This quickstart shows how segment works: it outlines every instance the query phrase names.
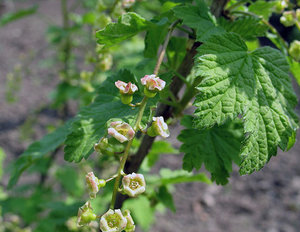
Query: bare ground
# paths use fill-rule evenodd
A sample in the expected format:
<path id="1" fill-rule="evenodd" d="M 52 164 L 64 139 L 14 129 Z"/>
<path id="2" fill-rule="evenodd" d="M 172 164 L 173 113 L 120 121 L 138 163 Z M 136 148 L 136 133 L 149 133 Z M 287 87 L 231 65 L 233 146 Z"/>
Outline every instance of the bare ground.
<path id="1" fill-rule="evenodd" d="M 296 232 L 300 231 L 300 144 L 298 135 L 298 140 L 293 148 L 286 153 L 280 152 L 277 157 L 273 157 L 267 166 L 262 170 L 249 176 L 239 176 L 236 166 L 230 182 L 227 186 L 207 185 L 200 183 L 177 184 L 174 199 L 178 210 L 175 214 L 168 212 L 164 215 L 157 214 L 157 222 L 150 231 L 155 232 L 219 232 L 223 231 L 232 232 Z M 29 142 L 20 140 L 19 128 L 32 113 L 37 108 L 44 106 L 48 101 L 47 96 L 59 79 L 51 71 L 46 74 L 40 69 L 35 68 L 38 61 L 49 56 L 49 52 L 39 50 L 47 44 L 44 38 L 46 24 L 38 17 L 32 16 L 1 28 L 0 29 L 0 145 L 5 151 L 8 157 L 6 163 L 16 157 L 25 149 Z M 32 53 L 39 52 L 39 56 L 31 61 L 27 66 L 30 71 L 28 74 L 24 74 L 18 102 L 14 104 L 7 104 L 4 97 L 5 91 L 6 74 L 12 70 L 15 64 L 19 62 L 21 53 L 27 58 Z M 41 137 L 45 132 L 45 125 L 56 122 L 56 116 L 52 111 L 42 110 L 37 120 L 37 124 L 34 128 L 36 138 Z M 39 12 L 57 22 L 61 21 L 58 13 L 59 5 L 56 1 L 41 0 L 29 2 L 39 2 L 40 6 Z M 180 168 L 182 156 L 171 156 L 165 155 L 155 168 L 163 167 Z M 177 149 L 180 145 L 176 140 L 176 134 L 170 139 Z M 31 5 L 27 2 L 18 4 L 17 7 Z M 178 132 L 181 126 L 177 126 L 173 129 Z"/>

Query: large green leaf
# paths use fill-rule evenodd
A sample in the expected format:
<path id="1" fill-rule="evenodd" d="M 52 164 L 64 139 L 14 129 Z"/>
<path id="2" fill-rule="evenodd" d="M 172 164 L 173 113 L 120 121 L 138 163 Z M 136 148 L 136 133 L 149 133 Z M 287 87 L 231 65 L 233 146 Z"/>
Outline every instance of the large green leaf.
<path id="1" fill-rule="evenodd" d="M 289 138 L 298 127 L 298 119 L 293 109 L 297 103 L 297 99 L 292 88 L 289 75 L 289 67 L 285 58 L 279 51 L 268 47 L 259 48 L 252 52 L 248 52 L 246 45 L 239 36 L 233 33 L 227 33 L 220 36 L 213 36 L 200 47 L 199 51 L 199 55 L 196 60 L 197 74 L 204 78 L 198 88 L 201 93 L 197 96 L 194 104 L 197 108 L 195 112 L 195 126 L 200 129 L 211 127 L 216 124 L 222 124 L 228 119 L 236 118 L 239 114 L 243 114 L 244 124 L 244 131 L 247 137 L 241 152 L 242 162 L 240 171 L 242 174 L 249 173 L 262 168 L 272 155 L 276 155 L 278 145 L 284 151 L 287 146 Z"/>
<path id="2" fill-rule="evenodd" d="M 183 168 L 188 171 L 192 171 L 194 167 L 199 170 L 204 163 L 206 169 L 211 173 L 212 180 L 219 184 L 226 184 L 232 170 L 232 161 L 239 165 L 240 161 L 239 154 L 242 138 L 241 134 L 242 130 L 241 123 L 228 123 L 219 127 L 216 126 L 209 129 L 200 130 L 192 128 L 192 117 L 186 117 L 183 122 L 187 129 L 183 130 L 177 138 L 183 143 L 179 151 L 186 153 L 183 160 Z"/>
<path id="3" fill-rule="evenodd" d="M 127 70 L 122 70 L 106 80 L 97 91 L 99 94 L 93 103 L 89 106 L 82 109 L 77 116 L 76 121 L 72 124 L 71 133 L 67 136 L 65 150 L 65 160 L 70 161 L 80 162 L 84 156 L 86 159 L 93 151 L 93 146 L 105 133 L 106 128 L 105 125 L 108 120 L 114 118 L 133 119 L 137 113 L 137 109 L 133 109 L 127 105 L 122 104 L 118 95 L 118 89 L 114 86 L 115 81 L 120 80 L 137 84 L 137 81 L 132 73 Z"/>
<path id="4" fill-rule="evenodd" d="M 104 44 L 108 46 L 110 46 L 114 45 L 131 37 L 142 31 L 146 30 L 150 22 L 143 18 L 137 14 L 132 12 L 128 12 L 130 13 L 123 14 L 118 20 L 118 22 L 109 24 L 103 29 L 96 32 L 96 36 L 98 44 Z"/>
<path id="5" fill-rule="evenodd" d="M 53 132 L 45 136 L 40 140 L 33 143 L 23 152 L 13 164 L 13 168 L 8 185 L 8 189 L 9 188 L 13 187 L 17 182 L 21 174 L 27 169 L 41 158 L 50 152 L 54 151 L 57 148 L 62 145 L 68 134 L 71 121 L 68 121 L 65 125 L 57 129 Z"/>

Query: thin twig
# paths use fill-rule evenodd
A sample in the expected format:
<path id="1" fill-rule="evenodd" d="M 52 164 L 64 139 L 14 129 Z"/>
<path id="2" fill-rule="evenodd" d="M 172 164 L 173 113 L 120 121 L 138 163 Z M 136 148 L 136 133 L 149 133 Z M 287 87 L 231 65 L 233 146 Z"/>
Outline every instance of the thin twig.
<path id="1" fill-rule="evenodd" d="M 159 70 L 163 60 L 167 47 L 173 31 L 176 26 L 180 21 L 181 20 L 177 20 L 171 24 L 169 28 L 169 31 L 167 35 L 161 51 L 158 57 L 158 59 L 154 70 L 154 74 L 157 75 L 158 75 Z"/>

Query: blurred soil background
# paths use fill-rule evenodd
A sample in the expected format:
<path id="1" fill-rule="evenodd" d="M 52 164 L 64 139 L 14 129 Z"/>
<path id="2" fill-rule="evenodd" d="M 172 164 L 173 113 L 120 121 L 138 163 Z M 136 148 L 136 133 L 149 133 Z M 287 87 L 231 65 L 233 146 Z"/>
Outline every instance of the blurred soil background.
<path id="1" fill-rule="evenodd" d="M 225 186 L 209 185 L 198 183 L 181 184 L 176 186 L 174 198 L 177 209 L 175 214 L 169 211 L 163 215 L 158 212 L 156 221 L 150 232 L 241 232 L 300 232 L 300 135 L 298 139 L 294 147 L 286 153 L 279 151 L 278 156 L 272 158 L 267 166 L 260 171 L 249 176 L 239 176 L 237 167 L 235 167 L 229 184 Z M 50 61 L 54 52 L 47 48 L 47 42 L 45 38 L 46 23 L 39 17 L 33 15 L 0 28 L 0 145 L 4 150 L 7 156 L 4 166 L 19 156 L 33 140 L 40 138 L 46 133 L 48 124 L 56 125 L 59 120 L 59 115 L 48 107 L 49 103 L 49 95 L 59 81 L 56 75 L 57 71 L 46 67 L 44 61 Z M 57 23 L 61 22 L 59 1 L 41 0 L 19 1 L 14 7 L 18 8 L 27 7 L 33 3 L 39 3 L 39 12 L 45 20 L 49 19 Z M 16 92 L 16 101 L 9 105 L 6 99 L 7 74 L 16 68 L 15 65 L 19 65 L 21 78 L 19 83 L 14 84 L 20 88 Z M 182 163 L 182 155 L 178 156 L 165 155 L 155 167 L 155 171 L 161 167 L 180 168 Z M 171 129 L 174 133 L 170 139 L 175 148 L 179 148 L 180 143 L 175 139 L 181 128 L 179 125 Z M 75 114 L 77 110 L 76 105 L 70 108 L 70 115 Z M 57 155 L 57 162 L 63 162 L 63 153 Z M 3 184 L 7 184 L 8 177 L 5 173 Z M 300 97 L 298 85 L 294 84 L 296 91 Z M 26 182 L 26 176 L 20 180 Z M 0 8 L 0 13 L 7 10 Z"/>

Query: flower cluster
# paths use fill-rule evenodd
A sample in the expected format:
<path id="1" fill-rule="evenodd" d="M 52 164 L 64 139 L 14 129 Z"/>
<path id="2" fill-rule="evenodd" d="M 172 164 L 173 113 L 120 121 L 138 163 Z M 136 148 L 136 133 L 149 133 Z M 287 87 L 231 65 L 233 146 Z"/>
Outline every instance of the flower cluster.
<path id="1" fill-rule="evenodd" d="M 110 209 L 100 217 L 94 213 L 89 201 L 79 208 L 77 220 L 77 226 L 89 225 L 98 218 L 100 218 L 100 228 L 102 232 L 135 232 L 135 225 L 129 210 Z M 124 146 L 130 147 L 131 143 L 124 143 L 133 140 L 140 123 L 141 117 L 136 123 L 134 129 L 127 123 L 120 120 L 112 121 L 108 124 L 107 134 L 94 145 L 94 150 L 104 155 L 114 155 L 124 153 L 125 161 L 129 153 L 125 154 L 126 150 L 121 152 L 115 152 L 116 146 L 121 146 L 123 150 Z M 114 192 L 113 196 L 115 196 L 116 190 L 131 197 L 136 197 L 146 191 L 146 182 L 144 176 L 136 173 L 124 174 L 123 170 L 119 170 L 117 174 L 106 180 L 97 178 L 93 172 L 87 173 L 86 178 L 87 188 L 91 199 L 95 198 L 100 189 L 106 185 L 106 182 L 116 178 L 116 181 L 120 181 L 123 175 L 121 188 L 114 188 Z M 166 83 L 154 74 L 150 75 L 147 75 L 141 78 L 141 82 L 144 87 L 145 96 L 143 101 L 134 105 L 129 105 L 134 107 L 141 106 L 142 112 L 143 112 L 146 105 L 145 99 L 155 96 L 157 93 L 165 88 Z M 121 95 L 121 101 L 125 104 L 130 104 L 133 98 L 133 94 L 138 90 L 137 86 L 131 82 L 127 83 L 119 80 L 115 84 Z M 167 124 L 164 121 L 164 117 L 153 117 L 152 125 L 147 130 L 148 135 L 153 136 L 161 135 L 164 139 L 170 135 Z M 119 182 L 116 182 L 114 186 L 119 186 Z M 115 203 L 112 200 L 112 205 Z"/>

